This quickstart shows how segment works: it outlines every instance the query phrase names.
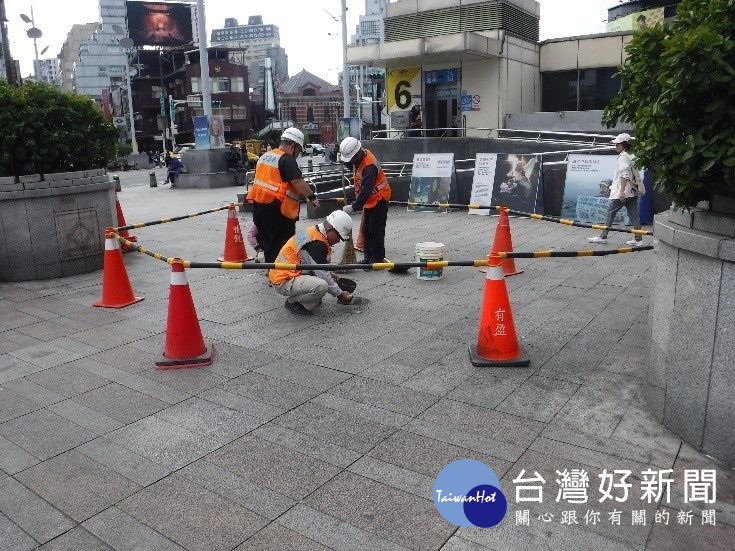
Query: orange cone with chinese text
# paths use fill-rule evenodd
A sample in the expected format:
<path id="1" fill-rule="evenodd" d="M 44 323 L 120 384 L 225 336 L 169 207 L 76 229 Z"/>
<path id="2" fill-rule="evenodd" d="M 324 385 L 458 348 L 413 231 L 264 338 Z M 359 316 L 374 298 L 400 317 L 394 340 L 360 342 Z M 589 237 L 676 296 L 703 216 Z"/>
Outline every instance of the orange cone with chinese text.
<path id="1" fill-rule="evenodd" d="M 488 258 L 490 263 L 487 269 L 483 300 L 480 315 L 477 346 L 470 346 L 469 353 L 471 362 L 474 366 L 483 367 L 520 367 L 527 366 L 530 362 L 529 358 L 520 347 L 517 337 L 510 303 L 501 265 L 501 259 L 497 256 L 491 254 Z"/>
<path id="2" fill-rule="evenodd" d="M 205 344 L 201 331 L 189 286 L 186 277 L 182 259 L 173 259 L 172 264 L 171 279 L 166 328 L 162 357 L 155 364 L 159 370 L 183 368 L 200 367 L 210 365 L 213 360 L 213 347 Z"/>
<path id="3" fill-rule="evenodd" d="M 133 292 L 123 260 L 122 254 L 117 240 L 113 237 L 112 228 L 106 228 L 105 233 L 105 250 L 103 260 L 102 298 L 93 304 L 93 306 L 119 309 L 141 301 L 143 297 L 136 297 Z"/>
<path id="4" fill-rule="evenodd" d="M 236 206 L 233 202 L 228 205 L 228 212 L 224 250 L 224 255 L 217 259 L 221 262 L 244 262 L 250 260 L 247 253 L 236 210 Z"/>
<path id="5" fill-rule="evenodd" d="M 116 209 L 117 223 L 117 227 L 123 227 L 127 225 L 121 206 L 116 193 L 115 195 Z M 120 237 L 132 242 L 137 242 L 137 237 L 131 234 L 129 234 L 128 230 L 120 230 L 119 233 Z M 122 252 L 129 252 L 133 250 L 129 247 L 123 245 Z"/>
<path id="6" fill-rule="evenodd" d="M 512 252 L 513 248 L 508 215 L 506 208 L 501 208 L 494 238 L 490 254 L 492 255 L 501 252 Z M 520 274 L 524 271 L 516 269 L 515 263 L 513 258 L 506 258 L 502 260 L 502 266 L 504 277 Z"/>

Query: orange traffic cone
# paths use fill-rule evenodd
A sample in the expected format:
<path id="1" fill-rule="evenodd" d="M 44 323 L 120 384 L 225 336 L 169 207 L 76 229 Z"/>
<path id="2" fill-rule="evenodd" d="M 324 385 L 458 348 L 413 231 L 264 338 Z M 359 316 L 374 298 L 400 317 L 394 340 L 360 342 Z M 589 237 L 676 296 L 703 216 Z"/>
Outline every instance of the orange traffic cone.
<path id="1" fill-rule="evenodd" d="M 162 357 L 155 364 L 159 370 L 182 368 L 199 367 L 210 365 L 213 360 L 213 347 L 205 344 L 201 331 L 190 290 L 185 274 L 182 259 L 174 259 L 172 263 L 171 279 L 165 338 Z"/>
<path id="2" fill-rule="evenodd" d="M 217 259 L 221 262 L 243 262 L 253 259 L 248 257 L 245 246 L 236 210 L 236 204 L 230 203 L 228 207 L 228 212 L 224 250 L 224 255 Z"/>
<path id="3" fill-rule="evenodd" d="M 507 211 L 505 208 L 501 208 L 494 238 L 490 254 L 493 255 L 499 252 L 512 252 L 513 248 L 509 222 Z M 523 270 L 517 270 L 513 258 L 506 258 L 502 260 L 502 266 L 504 277 L 520 274 Z"/>
<path id="4" fill-rule="evenodd" d="M 128 226 L 126 221 L 119 201 L 116 192 L 115 197 L 116 203 L 117 225 L 119 227 Z M 137 237 L 131 234 L 129 234 L 128 230 L 121 230 L 119 232 L 119 236 L 132 242 L 137 242 Z M 123 245 L 122 250 L 124 252 L 129 252 L 133 250 L 129 247 Z"/>
<path id="5" fill-rule="evenodd" d="M 491 254 L 488 258 L 490 262 L 486 272 L 486 278 L 483 301 L 480 314 L 478 342 L 476 347 L 470 345 L 469 352 L 471 362 L 474 366 L 483 367 L 522 367 L 529 364 L 530 360 L 520 347 L 517 337 L 500 258 Z"/>
<path id="6" fill-rule="evenodd" d="M 106 228 L 105 233 L 105 249 L 103 263 L 102 298 L 93 304 L 93 306 L 119 309 L 144 300 L 134 295 L 123 260 L 121 251 L 117 240 L 112 237 L 112 228 Z"/>

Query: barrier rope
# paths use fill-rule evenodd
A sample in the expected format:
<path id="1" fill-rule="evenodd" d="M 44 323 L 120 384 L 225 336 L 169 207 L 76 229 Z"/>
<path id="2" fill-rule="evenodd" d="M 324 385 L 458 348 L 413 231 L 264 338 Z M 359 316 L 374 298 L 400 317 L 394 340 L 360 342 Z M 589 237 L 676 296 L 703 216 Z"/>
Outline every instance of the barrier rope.
<path id="1" fill-rule="evenodd" d="M 115 227 L 113 228 L 116 235 L 119 231 L 124 231 L 142 228 L 187 219 L 228 209 L 229 207 L 229 202 L 228 205 L 216 208 L 175 217 L 171 217 L 147 222 L 140 222 L 125 226 Z M 234 203 L 234 204 L 242 206 L 242 203 Z"/>
<path id="2" fill-rule="evenodd" d="M 430 270 L 448 267 L 484 267 L 489 265 L 489 259 L 478 259 L 462 261 L 453 261 L 445 260 L 439 261 L 407 262 L 383 262 L 368 264 L 355 263 L 351 264 L 299 264 L 277 263 L 217 262 L 201 262 L 185 260 L 175 257 L 170 257 L 151 251 L 146 248 L 119 235 L 118 229 L 113 229 L 112 236 L 121 244 L 132 249 L 167 263 L 171 264 L 175 258 L 181 261 L 185 268 L 255 269 L 260 270 L 266 269 L 287 270 L 325 270 L 330 271 L 353 270 L 378 271 L 395 269 L 404 270 L 411 268 L 425 268 Z M 602 256 L 631 253 L 654 249 L 652 245 L 636 247 L 622 247 L 615 249 L 585 249 L 573 251 L 557 251 L 545 250 L 526 252 L 499 252 L 495 255 L 501 259 L 510 258 L 546 258 Z"/>
<path id="3" fill-rule="evenodd" d="M 510 209 L 501 205 L 481 205 L 473 204 L 437 203 L 433 204 L 412 202 L 408 201 L 389 201 L 389 204 L 394 205 L 414 207 L 447 208 L 463 209 L 494 210 L 498 211 L 503 210 L 512 215 L 524 217 L 535 220 L 547 221 L 571 226 L 633 234 L 638 235 L 653 235 L 652 231 L 622 228 L 597 224 L 590 224 L 578 221 L 551 216 L 532 213 Z M 320 198 L 319 202 L 328 202 L 345 203 L 345 198 Z"/>

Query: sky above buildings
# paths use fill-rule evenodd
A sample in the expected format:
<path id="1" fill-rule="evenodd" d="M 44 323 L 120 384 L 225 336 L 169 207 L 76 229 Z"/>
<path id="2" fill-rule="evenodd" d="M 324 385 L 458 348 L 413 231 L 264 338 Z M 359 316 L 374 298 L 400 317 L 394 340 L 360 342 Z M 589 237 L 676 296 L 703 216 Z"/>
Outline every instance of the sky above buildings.
<path id="1" fill-rule="evenodd" d="M 262 15 L 264 24 L 274 24 L 280 28 L 281 45 L 289 56 L 289 74 L 293 75 L 304 69 L 332 83 L 337 83 L 337 76 L 342 64 L 342 47 L 340 14 L 341 0 L 286 0 L 258 2 L 251 0 L 236 3 L 229 0 L 205 0 L 207 38 L 211 36 L 211 29 L 224 27 L 224 18 L 233 17 L 241 24 L 246 24 L 250 15 Z M 39 53 L 44 47 L 50 46 L 43 57 L 56 57 L 73 24 L 99 21 L 98 0 L 5 0 L 11 52 L 14 58 L 20 60 L 22 76 L 32 74 L 34 54 L 33 41 L 25 35 L 30 26 L 21 20 L 20 13 L 30 14 L 30 6 L 33 6 L 36 27 L 42 30 L 43 36 L 37 40 Z M 604 32 L 608 8 L 618 4 L 620 0 L 540 0 L 541 9 L 540 38 L 545 39 Z M 347 0 L 348 42 L 353 35 L 360 16 L 364 14 L 365 0 Z"/>

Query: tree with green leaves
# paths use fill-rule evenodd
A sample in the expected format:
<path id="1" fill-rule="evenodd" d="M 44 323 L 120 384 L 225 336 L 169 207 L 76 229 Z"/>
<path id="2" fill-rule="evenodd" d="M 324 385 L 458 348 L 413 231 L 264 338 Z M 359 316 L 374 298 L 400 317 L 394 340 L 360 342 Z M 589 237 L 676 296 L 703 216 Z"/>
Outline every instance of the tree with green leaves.
<path id="1" fill-rule="evenodd" d="M 633 125 L 636 139 L 633 145 L 640 164 L 656 169 L 656 188 L 671 198 L 679 206 L 690 207 L 717 194 L 730 195 L 735 194 L 735 0 L 683 0 L 678 6 L 676 19 L 669 25 L 660 25 L 637 32 L 627 47 L 628 57 L 620 69 L 621 91 L 605 109 L 603 120 L 609 127 L 625 120 Z"/>
<path id="2" fill-rule="evenodd" d="M 115 157 L 118 132 L 114 125 L 109 122 L 90 98 L 74 93 L 63 92 L 57 88 L 42 83 L 28 83 L 20 87 L 11 86 L 6 81 L 0 81 L 0 176 L 76 171 L 105 167 Z"/>

